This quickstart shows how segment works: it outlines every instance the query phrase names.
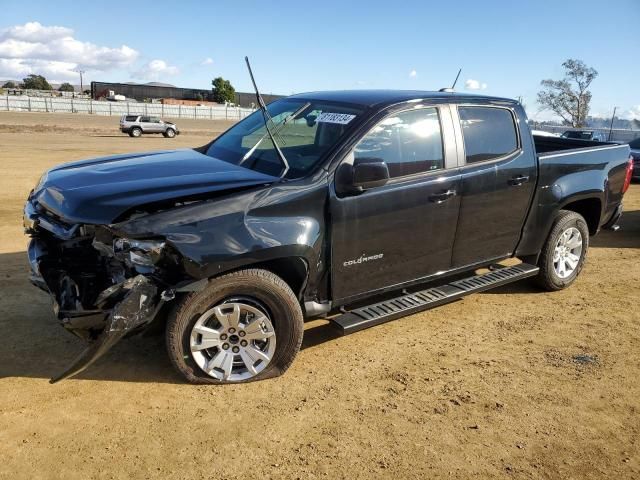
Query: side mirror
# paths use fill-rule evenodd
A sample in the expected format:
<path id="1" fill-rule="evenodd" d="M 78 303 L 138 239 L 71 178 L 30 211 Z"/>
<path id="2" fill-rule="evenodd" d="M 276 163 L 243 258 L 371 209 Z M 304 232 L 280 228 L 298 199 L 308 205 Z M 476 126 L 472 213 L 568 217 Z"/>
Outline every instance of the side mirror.
<path id="1" fill-rule="evenodd" d="M 317 117 L 316 115 L 310 115 L 312 114 L 305 116 L 306 123 L 308 127 L 312 127 L 315 125 Z"/>
<path id="2" fill-rule="evenodd" d="M 352 185 L 360 190 L 364 190 L 385 185 L 388 181 L 390 177 L 387 165 L 381 158 L 358 158 L 354 160 L 353 169 L 353 176 Z"/>

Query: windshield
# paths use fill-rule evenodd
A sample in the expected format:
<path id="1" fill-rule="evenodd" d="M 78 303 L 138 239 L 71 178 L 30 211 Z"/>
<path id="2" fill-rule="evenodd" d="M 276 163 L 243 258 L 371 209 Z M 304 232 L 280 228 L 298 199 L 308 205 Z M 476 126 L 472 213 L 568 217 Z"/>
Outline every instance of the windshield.
<path id="1" fill-rule="evenodd" d="M 635 149 L 640 149 L 640 137 L 637 138 L 629 142 L 629 144 L 630 148 Z"/>
<path id="2" fill-rule="evenodd" d="M 318 163 L 324 154 L 340 140 L 348 127 L 363 111 L 355 107 L 329 102 L 287 98 L 268 104 L 267 109 L 273 120 L 270 126 L 277 144 L 289 163 L 290 168 L 285 178 L 299 178 L 311 171 Z M 233 164 L 252 169 L 273 176 L 279 176 L 284 170 L 276 149 L 267 132 L 261 112 L 257 110 L 214 141 L 209 147 L 206 154 Z"/>

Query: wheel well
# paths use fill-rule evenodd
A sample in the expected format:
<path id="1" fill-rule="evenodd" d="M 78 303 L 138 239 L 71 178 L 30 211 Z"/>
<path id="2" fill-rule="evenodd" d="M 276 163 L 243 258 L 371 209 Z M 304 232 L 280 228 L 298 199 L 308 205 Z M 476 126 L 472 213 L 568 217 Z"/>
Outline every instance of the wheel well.
<path id="1" fill-rule="evenodd" d="M 290 257 L 286 258 L 280 258 L 241 267 L 244 268 L 258 268 L 267 270 L 277 275 L 287 283 L 297 297 L 300 299 L 304 288 L 306 284 L 308 270 L 306 261 L 302 258 L 298 257 Z"/>
<path id="2" fill-rule="evenodd" d="M 584 217 L 587 223 L 589 230 L 589 234 L 593 235 L 596 233 L 599 226 L 601 213 L 601 201 L 596 198 L 590 198 L 586 199 L 580 200 L 565 205 L 562 209 L 572 211 L 578 213 Z"/>

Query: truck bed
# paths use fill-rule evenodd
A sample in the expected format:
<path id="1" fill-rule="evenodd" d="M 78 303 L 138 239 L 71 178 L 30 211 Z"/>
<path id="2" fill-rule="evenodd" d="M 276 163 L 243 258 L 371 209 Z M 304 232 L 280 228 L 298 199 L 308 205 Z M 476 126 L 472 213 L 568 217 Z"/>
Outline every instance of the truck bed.
<path id="1" fill-rule="evenodd" d="M 553 211 L 544 209 L 559 197 L 579 199 L 583 193 L 589 191 L 595 195 L 591 201 L 591 206 L 582 205 L 581 213 L 588 219 L 590 210 L 598 221 L 598 225 L 592 225 L 592 233 L 596 232 L 598 227 L 614 220 L 620 211 L 623 195 L 623 189 L 629 156 L 629 148 L 627 144 L 559 138 L 532 135 L 539 163 L 538 190 L 533 204 L 538 206 L 536 212 L 542 225 L 541 231 L 548 231 L 550 227 L 549 220 L 553 218 Z M 541 244 L 539 240 L 535 248 L 539 248 Z"/>
<path id="2" fill-rule="evenodd" d="M 598 151 L 607 148 L 625 147 L 622 145 L 614 143 L 595 141 L 571 139 L 567 138 L 542 136 L 533 135 L 534 143 L 537 154 L 541 158 L 563 154 L 567 154 L 571 152 L 582 153 L 588 151 Z"/>

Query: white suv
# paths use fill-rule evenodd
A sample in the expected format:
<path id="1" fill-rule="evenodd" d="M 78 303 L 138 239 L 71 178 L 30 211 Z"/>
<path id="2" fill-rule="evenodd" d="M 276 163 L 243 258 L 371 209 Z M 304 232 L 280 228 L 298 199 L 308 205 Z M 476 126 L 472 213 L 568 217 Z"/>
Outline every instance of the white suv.
<path id="1" fill-rule="evenodd" d="M 160 133 L 167 138 L 171 138 L 180 133 L 177 127 L 174 123 L 164 121 L 157 117 L 141 115 L 122 115 L 120 119 L 120 129 L 123 133 L 127 133 L 132 137 L 139 137 L 143 134 L 156 134 Z"/>

